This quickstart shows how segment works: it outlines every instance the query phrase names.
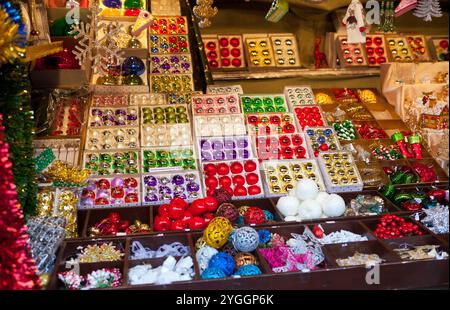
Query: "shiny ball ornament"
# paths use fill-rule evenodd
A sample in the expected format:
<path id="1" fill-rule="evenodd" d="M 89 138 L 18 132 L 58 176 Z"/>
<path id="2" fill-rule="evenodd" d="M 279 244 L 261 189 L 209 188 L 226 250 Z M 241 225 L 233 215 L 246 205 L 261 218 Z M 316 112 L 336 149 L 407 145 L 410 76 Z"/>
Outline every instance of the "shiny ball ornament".
<path id="1" fill-rule="evenodd" d="M 126 9 L 135 8 L 142 8 L 142 0 L 125 0 L 124 5 L 124 6 Z"/>
<path id="2" fill-rule="evenodd" d="M 299 207 L 299 201 L 296 197 L 292 196 L 283 196 L 285 197 L 280 197 L 277 203 L 276 207 L 279 212 L 285 217 L 289 216 L 293 216 L 297 215 Z"/>
<path id="3" fill-rule="evenodd" d="M 244 252 L 238 252 L 234 257 L 236 268 L 238 269 L 243 266 L 248 265 L 255 265 L 257 264 L 257 260 L 255 256 L 253 254 Z"/>
<path id="4" fill-rule="evenodd" d="M 101 76 L 97 78 L 96 83 L 98 85 L 105 85 L 107 86 L 118 85 L 119 80 L 118 77 L 110 75 L 105 75 L 107 76 Z"/>
<path id="5" fill-rule="evenodd" d="M 344 199 L 340 196 L 336 194 L 333 194 L 329 195 L 328 199 L 324 201 L 323 206 L 323 212 L 326 216 L 331 217 L 337 217 L 341 216 L 345 213 L 346 207 L 346 205 Z"/>
<path id="6" fill-rule="evenodd" d="M 229 203 L 224 203 L 220 205 L 216 212 L 216 216 L 219 216 L 227 218 L 230 222 L 236 222 L 239 216 L 239 212 L 238 210 L 233 204 Z"/>
<path id="7" fill-rule="evenodd" d="M 300 203 L 298 210 L 298 214 L 300 219 L 303 220 L 308 220 L 320 218 L 322 214 L 322 207 L 319 202 L 316 201 L 312 199 L 307 199 Z"/>
<path id="8" fill-rule="evenodd" d="M 264 214 L 263 210 L 257 207 L 251 207 L 245 212 L 244 217 L 244 222 L 246 225 L 257 224 L 262 224 L 266 222 L 265 214 Z"/>
<path id="9" fill-rule="evenodd" d="M 316 198 L 319 192 L 318 186 L 316 182 L 312 180 L 308 179 L 302 179 L 296 184 L 295 189 L 295 194 L 296 196 L 299 200 L 314 199 Z"/>
<path id="10" fill-rule="evenodd" d="M 262 272 L 259 267 L 253 264 L 249 264 L 251 265 L 245 265 L 239 268 L 235 274 L 235 275 L 244 276 L 254 276 L 262 274 Z"/>
<path id="11" fill-rule="evenodd" d="M 235 263 L 233 258 L 230 254 L 222 252 L 220 252 L 211 257 L 209 261 L 208 268 L 217 268 L 222 270 L 226 275 L 226 276 L 230 276 L 233 272 L 235 268 Z"/>
<path id="12" fill-rule="evenodd" d="M 135 86 L 140 85 L 144 85 L 143 81 L 140 76 L 134 75 L 127 75 L 129 76 L 124 76 L 122 82 L 123 85 Z"/>
<path id="13" fill-rule="evenodd" d="M 136 75 L 140 75 L 144 73 L 145 71 L 145 65 L 143 61 L 139 58 L 134 56 L 130 56 L 123 61 L 122 68 L 122 74 L 123 76 Z"/>
<path id="14" fill-rule="evenodd" d="M 216 279 L 223 278 L 227 277 L 227 276 L 222 269 L 218 268 L 208 268 L 201 273 L 201 277 L 203 280 L 212 279 Z"/>
<path id="15" fill-rule="evenodd" d="M 127 47 L 130 48 L 134 49 L 138 49 L 142 48 L 142 44 L 141 43 L 138 39 L 134 38 L 133 38 L 128 42 Z"/>
<path id="16" fill-rule="evenodd" d="M 104 6 L 108 7 L 106 8 L 111 8 L 120 9 L 122 5 L 122 1 L 118 0 L 103 0 L 102 2 Z"/>
<path id="17" fill-rule="evenodd" d="M 235 229 L 234 233 L 232 237 L 232 243 L 237 251 L 244 252 L 250 252 L 254 251 L 258 247 L 259 241 L 259 236 L 257 231 L 251 227 L 246 226 L 239 228 Z"/>
<path id="18" fill-rule="evenodd" d="M 204 232 L 203 236 L 207 244 L 212 247 L 217 249 L 223 246 L 227 241 L 229 235 L 233 229 L 231 223 L 227 218 L 223 217 L 216 217 L 209 223 Z"/>

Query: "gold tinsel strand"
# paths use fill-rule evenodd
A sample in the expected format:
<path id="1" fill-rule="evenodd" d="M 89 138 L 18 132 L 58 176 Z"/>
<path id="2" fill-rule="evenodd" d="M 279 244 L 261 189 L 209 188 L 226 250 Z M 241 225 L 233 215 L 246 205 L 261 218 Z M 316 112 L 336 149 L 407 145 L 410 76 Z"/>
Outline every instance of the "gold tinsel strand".
<path id="1" fill-rule="evenodd" d="M 19 58 L 23 58 L 25 55 L 25 49 L 17 45 L 15 41 L 19 38 L 18 25 L 12 22 L 9 17 L 7 13 L 2 9 L 0 11 L 0 65 L 7 63 L 12 63 L 15 59 Z"/>

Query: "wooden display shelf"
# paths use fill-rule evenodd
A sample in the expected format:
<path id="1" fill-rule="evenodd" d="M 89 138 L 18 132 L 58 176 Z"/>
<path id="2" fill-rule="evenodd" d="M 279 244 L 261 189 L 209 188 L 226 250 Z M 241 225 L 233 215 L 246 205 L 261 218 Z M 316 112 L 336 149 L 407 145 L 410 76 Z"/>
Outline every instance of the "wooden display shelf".
<path id="1" fill-rule="evenodd" d="M 227 71 L 212 71 L 212 76 L 214 81 L 250 80 L 286 78 L 297 78 L 320 79 L 334 79 L 381 76 L 379 68 L 346 68 L 344 69 L 320 69 L 316 70 L 306 69 L 275 69 L 271 71 Z"/>

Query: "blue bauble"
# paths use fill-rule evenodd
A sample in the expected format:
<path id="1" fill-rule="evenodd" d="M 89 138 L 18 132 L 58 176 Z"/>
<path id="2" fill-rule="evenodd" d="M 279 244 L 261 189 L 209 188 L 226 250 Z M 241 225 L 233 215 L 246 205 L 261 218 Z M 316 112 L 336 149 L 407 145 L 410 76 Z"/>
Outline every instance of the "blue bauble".
<path id="1" fill-rule="evenodd" d="M 324 130 L 324 135 L 327 137 L 331 136 L 333 132 L 332 129 L 329 128 Z"/>
<path id="2" fill-rule="evenodd" d="M 261 270 L 256 265 L 250 264 L 249 265 L 245 265 L 240 267 L 235 274 L 235 275 L 246 276 L 253 276 L 262 274 Z"/>
<path id="3" fill-rule="evenodd" d="M 271 239 L 271 235 L 270 231 L 265 229 L 262 229 L 258 231 L 259 239 L 259 243 L 262 244 L 268 243 Z"/>
<path id="4" fill-rule="evenodd" d="M 244 217 L 241 215 L 240 215 L 237 220 L 236 223 L 238 225 L 244 225 Z"/>
<path id="5" fill-rule="evenodd" d="M 132 56 L 127 58 L 123 61 L 122 68 L 122 75 L 125 76 L 134 75 L 138 75 L 138 76 L 144 73 L 145 71 L 145 65 L 143 61 L 139 58 L 134 56 Z"/>
<path id="6" fill-rule="evenodd" d="M 202 272 L 201 277 L 201 278 L 205 280 L 208 279 L 215 279 L 224 278 L 227 276 L 222 269 L 218 268 L 213 268 L 209 267 Z"/>
<path id="7" fill-rule="evenodd" d="M 310 129 L 307 129 L 306 132 L 308 136 L 313 137 L 315 133 L 314 130 Z"/>
<path id="8" fill-rule="evenodd" d="M 230 254 L 222 252 L 220 252 L 211 257 L 211 258 L 208 265 L 208 268 L 218 268 L 222 270 L 224 272 L 226 276 L 230 276 L 233 272 L 235 267 L 235 262 L 233 258 Z"/>
<path id="9" fill-rule="evenodd" d="M 319 144 L 323 144 L 326 143 L 326 138 L 323 136 L 319 136 L 317 139 L 317 141 Z"/>
<path id="10" fill-rule="evenodd" d="M 263 210 L 263 211 L 265 215 L 266 221 L 270 221 L 274 220 L 274 216 L 271 212 L 267 210 Z"/>
<path id="11" fill-rule="evenodd" d="M 102 2 L 106 7 L 111 8 L 120 9 L 122 6 L 122 2 L 119 0 L 103 0 Z"/>

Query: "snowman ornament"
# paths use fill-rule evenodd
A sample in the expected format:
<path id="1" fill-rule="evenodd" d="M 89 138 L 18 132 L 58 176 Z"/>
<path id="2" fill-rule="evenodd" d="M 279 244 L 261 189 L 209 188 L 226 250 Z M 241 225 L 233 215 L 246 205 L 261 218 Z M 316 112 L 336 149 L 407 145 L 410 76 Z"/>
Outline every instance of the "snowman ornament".
<path id="1" fill-rule="evenodd" d="M 365 15 L 363 6 L 359 0 L 352 0 L 347 9 L 347 11 L 342 21 L 342 23 L 346 26 L 347 34 L 347 43 L 350 44 L 362 43 L 366 44 L 365 21 Z"/>

